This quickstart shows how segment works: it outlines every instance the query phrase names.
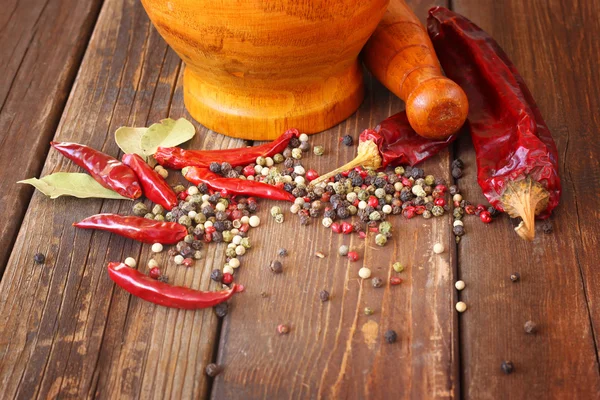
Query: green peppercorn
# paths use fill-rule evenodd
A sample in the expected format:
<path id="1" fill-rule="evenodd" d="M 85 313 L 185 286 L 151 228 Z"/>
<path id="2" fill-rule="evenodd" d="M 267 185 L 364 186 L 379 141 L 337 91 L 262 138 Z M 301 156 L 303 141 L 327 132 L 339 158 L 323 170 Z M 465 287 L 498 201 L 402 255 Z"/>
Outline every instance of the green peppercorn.
<path id="1" fill-rule="evenodd" d="M 381 218 L 381 213 L 378 211 L 374 211 L 369 214 L 369 219 L 372 221 L 379 221 Z"/>
<path id="2" fill-rule="evenodd" d="M 150 213 L 148 213 L 144 215 L 144 218 L 153 220 L 154 218 L 154 214 Z"/>
<path id="3" fill-rule="evenodd" d="M 439 206 L 434 206 L 431 211 L 432 215 L 437 217 L 442 215 L 444 214 L 444 210 L 443 207 Z"/>
<path id="4" fill-rule="evenodd" d="M 270 213 L 272 217 L 276 217 L 277 215 L 282 213 L 281 207 L 277 206 L 273 206 L 270 211 Z"/>
<path id="5" fill-rule="evenodd" d="M 230 243 L 232 240 L 234 235 L 230 232 L 230 231 L 226 230 L 222 232 L 223 241 L 227 243 Z"/>
<path id="6" fill-rule="evenodd" d="M 181 184 L 174 186 L 173 189 L 176 194 L 178 194 L 186 190 L 186 188 L 182 185 Z"/>
<path id="7" fill-rule="evenodd" d="M 225 207 L 226 210 L 229 206 L 229 201 L 227 199 L 221 198 L 220 198 L 217 203 L 218 204 L 223 204 Z"/>
<path id="8" fill-rule="evenodd" d="M 185 214 L 178 219 L 178 223 L 187 227 L 191 226 L 191 218 Z"/>
<path id="9" fill-rule="evenodd" d="M 395 262 L 392 266 L 395 272 L 399 273 L 404 271 L 404 266 L 399 262 Z"/>
<path id="10" fill-rule="evenodd" d="M 435 181 L 435 177 L 432 175 L 427 175 L 424 179 L 426 185 L 430 186 L 434 185 Z"/>
<path id="11" fill-rule="evenodd" d="M 197 224 L 203 224 L 207 220 L 206 216 L 202 213 L 197 213 L 195 217 L 194 218 L 194 222 Z"/>
<path id="12" fill-rule="evenodd" d="M 319 145 L 316 146 L 315 145 L 313 150 L 315 155 L 320 156 L 322 156 L 324 153 L 324 147 Z"/>
<path id="13" fill-rule="evenodd" d="M 366 190 L 362 190 L 357 193 L 358 200 L 359 199 L 361 201 L 367 201 L 369 196 L 369 195 Z"/>
<path id="14" fill-rule="evenodd" d="M 405 171 L 404 167 L 400 166 L 399 166 L 394 169 L 394 173 L 398 175 L 402 175 L 406 172 Z"/>
<path id="15" fill-rule="evenodd" d="M 369 307 L 365 307 L 364 310 L 364 314 L 368 316 L 373 315 L 374 313 L 373 309 Z"/>
<path id="16" fill-rule="evenodd" d="M 458 220 L 461 220 L 463 217 L 465 212 L 463 207 L 455 207 L 453 211 L 453 217 Z"/>
<path id="17" fill-rule="evenodd" d="M 284 214 L 280 213 L 275 216 L 275 221 L 280 224 L 284 222 Z"/>
<path id="18" fill-rule="evenodd" d="M 297 159 L 301 159 L 302 157 L 302 150 L 298 148 L 294 148 L 293 150 L 292 148 L 292 158 Z"/>
<path id="19" fill-rule="evenodd" d="M 278 153 L 274 155 L 273 158 L 274 163 L 278 164 L 283 162 L 284 160 L 284 158 L 282 154 Z"/>
<path id="20" fill-rule="evenodd" d="M 241 243 L 240 243 L 243 247 L 247 249 L 251 247 L 251 245 L 248 237 L 244 237 L 246 238 L 242 238 Z"/>
<path id="21" fill-rule="evenodd" d="M 385 197 L 386 194 L 384 189 L 382 188 L 377 188 L 374 193 L 376 197 L 380 199 Z"/>
<path id="22" fill-rule="evenodd" d="M 235 247 L 228 247 L 225 252 L 226 256 L 230 258 L 234 258 L 237 257 L 236 250 L 235 252 Z"/>
<path id="23" fill-rule="evenodd" d="M 165 210 L 163 206 L 159 204 L 156 204 L 152 209 L 152 213 L 156 215 L 161 215 L 165 213 Z"/>
<path id="24" fill-rule="evenodd" d="M 383 246 L 387 243 L 387 238 L 385 235 L 381 234 L 377 234 L 375 238 L 376 245 Z"/>
<path id="25" fill-rule="evenodd" d="M 386 235 L 391 232 L 392 228 L 392 226 L 390 222 L 384 221 L 379 224 L 379 228 L 378 229 L 380 233 Z"/>
<path id="26" fill-rule="evenodd" d="M 432 216 L 432 212 L 428 210 L 425 210 L 422 215 L 422 217 L 426 219 L 430 219 Z"/>
<path id="27" fill-rule="evenodd" d="M 144 216 L 148 213 L 148 209 L 146 205 L 145 204 L 141 202 L 138 202 L 134 204 L 133 209 L 133 214 L 137 216 Z"/>
<path id="28" fill-rule="evenodd" d="M 348 212 L 349 210 L 350 215 L 356 215 L 358 211 L 357 207 L 353 206 L 355 205 L 351 205 L 347 207 Z"/>
<path id="29" fill-rule="evenodd" d="M 165 216 L 160 214 L 156 215 L 155 214 L 154 220 L 159 221 L 161 222 L 165 220 Z"/>

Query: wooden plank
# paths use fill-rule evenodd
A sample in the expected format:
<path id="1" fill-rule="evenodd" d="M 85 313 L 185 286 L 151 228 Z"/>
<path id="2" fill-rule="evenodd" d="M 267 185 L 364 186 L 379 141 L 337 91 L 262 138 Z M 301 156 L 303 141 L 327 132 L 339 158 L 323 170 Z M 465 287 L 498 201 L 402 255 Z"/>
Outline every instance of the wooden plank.
<path id="1" fill-rule="evenodd" d="M 104 232 L 78 231 L 71 227 L 72 223 L 97 212 L 130 213 L 131 203 L 125 202 L 62 198 L 52 201 L 36 192 L 30 204 L 0 287 L 0 385 L 6 398 L 61 397 L 85 398 L 98 396 L 108 398 L 152 397 L 199 398 L 206 394 L 208 384 L 203 368 L 212 357 L 218 322 L 212 310 L 188 312 L 158 307 L 130 296 L 113 285 L 106 273 L 106 263 L 132 255 L 137 258 L 142 272 L 151 255 L 149 248 Z M 145 126 L 169 115 L 176 118 L 184 114 L 181 86 L 181 62 L 151 26 L 138 0 L 106 0 L 55 138 L 82 142 L 113 155 L 119 154 L 113 139 L 114 130 L 121 125 Z M 213 265 L 223 265 L 223 248 L 215 246 L 205 250 L 205 261 L 190 269 L 168 265 L 166 251 L 156 259 L 165 267 L 171 282 L 205 290 L 215 289 L 208 278 Z M 198 126 L 199 132 L 193 145 L 206 148 L 240 146 L 242 142 L 211 133 Z M 42 175 L 57 171 L 77 171 L 72 163 L 52 151 L 47 158 Z M 47 255 L 45 266 L 34 266 L 32 256 L 39 251 Z M 175 181 L 179 178 L 174 172 L 169 179 Z"/>
<path id="2" fill-rule="evenodd" d="M 470 308 L 460 319 L 461 356 L 463 375 L 462 386 L 465 397 L 476 399 L 509 398 L 598 398 L 600 391 L 596 336 L 600 314 L 597 307 L 600 285 L 595 265 L 600 258 L 598 251 L 598 184 L 600 147 L 596 138 L 599 129 L 600 87 L 596 67 L 599 62 L 600 47 L 595 39 L 595 17 L 600 11 L 600 5 L 593 1 L 576 1 L 565 7 L 562 1 L 533 2 L 518 0 L 497 1 L 454 0 L 454 7 L 494 36 L 510 56 L 528 84 L 556 140 L 559 150 L 563 189 L 562 202 L 552 218 L 554 233 L 546 236 L 538 227 L 535 241 L 527 244 L 512 231 L 517 224 L 504 216 L 488 226 L 469 219 L 464 223 L 467 232 L 459 246 L 459 276 L 468 286 L 460 295 Z M 466 198 L 484 201 L 477 183 L 474 153 L 467 137 L 458 144 L 458 154 L 466 162 L 465 177 L 459 181 Z M 523 325 L 529 319 L 539 324 L 539 334 L 525 335 Z M 500 368 L 502 360 L 513 360 L 516 371 L 505 377 Z M 510 283 L 509 274 L 520 272 L 520 283 Z"/>
<path id="3" fill-rule="evenodd" d="M 3 172 L 3 178 L 0 182 L 0 203 L 4 211 L 3 223 L 0 227 L 0 277 L 5 266 L 32 193 L 32 188 L 15 182 L 38 174 L 41 170 L 49 144 L 58 123 L 70 89 L 103 0 L 80 1 L 72 0 L 6 0 L 1 3 L 3 11 L 0 15 L 0 70 L 2 74 L 0 81 L 0 125 L 3 131 L 0 143 L 0 167 Z"/>
<path id="4" fill-rule="evenodd" d="M 254 249 L 246 255 L 235 279 L 248 287 L 223 324 L 217 361 L 226 368 L 213 382 L 212 399 L 245 398 L 457 398 L 458 394 L 457 318 L 454 311 L 455 248 L 450 229 L 450 216 L 434 220 L 391 218 L 396 233 L 384 248 L 376 247 L 372 233 L 365 241 L 355 235 L 338 235 L 321 226 L 321 217 L 305 227 L 299 226 L 297 218 L 285 210 L 286 223 L 279 225 L 267 214 L 273 202 L 262 202 L 261 207 L 262 228 L 251 236 Z M 311 137 L 311 145 L 324 145 L 327 155 L 319 158 L 310 153 L 302 159 L 304 165 L 327 171 L 353 158 L 356 147 L 341 147 L 337 138 L 349 133 L 356 139 L 363 129 L 374 126 L 388 116 L 402 109 L 403 103 L 371 78 L 367 77 L 368 96 L 358 112 L 345 122 L 323 133 Z M 450 155 L 448 150 L 424 165 L 426 172 L 449 178 Z M 370 280 L 362 282 L 356 273 L 362 265 L 371 267 L 374 275 L 386 281 L 385 288 L 373 288 Z M 387 281 L 394 273 L 390 266 L 396 261 L 404 262 L 408 270 L 401 275 L 406 281 L 400 286 L 388 287 Z M 282 258 L 284 273 L 273 275 L 268 266 L 280 247 L 288 248 L 289 256 Z M 361 261 L 352 263 L 336 254 L 340 244 L 347 244 L 361 254 Z M 412 5 L 422 20 L 433 1 L 412 1 Z M 386 343 L 382 335 L 389 329 L 396 330 L 400 340 L 395 344 Z M 440 256 L 432 255 L 431 248 L 435 242 L 441 242 L 450 250 Z M 290 333 L 284 336 L 278 335 L 275 328 L 282 323 L 291 325 Z M 329 302 L 321 303 L 318 292 L 328 290 L 332 297 Z M 375 310 L 374 316 L 367 316 L 362 312 L 367 305 Z M 313 255 L 319 250 L 328 256 L 322 260 Z"/>

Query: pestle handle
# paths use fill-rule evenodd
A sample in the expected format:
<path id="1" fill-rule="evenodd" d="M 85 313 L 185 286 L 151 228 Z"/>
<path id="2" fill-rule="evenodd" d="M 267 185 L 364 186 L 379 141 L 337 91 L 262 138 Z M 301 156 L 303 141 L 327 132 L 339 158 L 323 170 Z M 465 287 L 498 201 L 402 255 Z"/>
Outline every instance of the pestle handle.
<path id="1" fill-rule="evenodd" d="M 415 131 L 423 137 L 434 139 L 444 139 L 457 132 L 466 120 L 468 112 L 468 100 L 462 89 L 454 82 L 444 76 L 426 30 L 410 8 L 403 0 L 391 0 L 386 13 L 363 49 L 362 53 L 363 61 L 372 74 L 392 92 L 405 101 L 408 120 Z"/>

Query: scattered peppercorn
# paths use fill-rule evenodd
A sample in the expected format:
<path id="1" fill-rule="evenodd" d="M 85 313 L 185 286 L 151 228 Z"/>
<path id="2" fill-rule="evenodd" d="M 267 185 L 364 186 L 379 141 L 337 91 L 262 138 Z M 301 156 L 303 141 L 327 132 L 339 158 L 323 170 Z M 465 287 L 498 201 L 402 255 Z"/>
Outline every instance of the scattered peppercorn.
<path id="1" fill-rule="evenodd" d="M 372 286 L 375 288 L 381 288 L 383 285 L 383 279 L 379 278 L 380 277 L 376 277 L 372 279 Z"/>
<path id="2" fill-rule="evenodd" d="M 323 252 L 317 251 L 315 254 L 315 256 L 322 259 L 325 258 L 325 254 Z"/>
<path id="3" fill-rule="evenodd" d="M 457 168 L 452 168 L 451 174 L 454 179 L 458 179 L 462 177 L 463 174 L 462 169 L 455 167 Z"/>
<path id="4" fill-rule="evenodd" d="M 462 291 L 465 287 L 466 286 L 464 281 L 460 280 L 456 282 L 455 283 L 455 288 L 460 291 Z"/>
<path id="5" fill-rule="evenodd" d="M 158 277 L 158 281 L 165 283 L 168 283 L 168 278 L 165 274 L 161 274 L 159 278 Z"/>
<path id="6" fill-rule="evenodd" d="M 160 275 L 161 277 L 161 272 L 159 268 L 157 267 L 152 267 L 149 272 L 149 276 L 153 279 L 159 279 Z"/>
<path id="7" fill-rule="evenodd" d="M 45 258 L 44 254 L 40 253 L 36 253 L 33 258 L 34 262 L 34 263 L 39 264 L 44 264 L 45 262 Z"/>
<path id="8" fill-rule="evenodd" d="M 533 321 L 529 320 L 525 322 L 524 327 L 524 331 L 528 334 L 533 334 L 537 332 L 537 325 Z"/>
<path id="9" fill-rule="evenodd" d="M 514 372 L 514 364 L 510 361 L 503 361 L 501 365 L 501 369 L 506 375 L 510 374 Z"/>
<path id="10" fill-rule="evenodd" d="M 352 146 L 353 144 L 353 139 L 351 135 L 345 135 L 341 140 L 342 143 L 346 146 Z"/>
<path id="11" fill-rule="evenodd" d="M 289 326 L 285 324 L 280 324 L 279 326 L 278 324 L 277 330 L 279 334 L 288 334 L 290 330 Z"/>
<path id="12" fill-rule="evenodd" d="M 222 318 L 226 316 L 228 312 L 228 307 L 229 309 L 228 303 L 224 302 L 214 306 L 214 311 L 217 316 L 217 317 Z"/>
<path id="13" fill-rule="evenodd" d="M 369 307 L 365 307 L 364 310 L 364 314 L 370 316 L 368 315 L 373 315 L 374 313 L 373 309 Z"/>
<path id="14" fill-rule="evenodd" d="M 466 303 L 460 301 L 456 303 L 455 307 L 458 312 L 461 313 L 465 311 L 466 311 L 467 307 Z"/>
<path id="15" fill-rule="evenodd" d="M 284 248 L 280 248 L 277 253 L 279 254 L 277 255 L 284 257 L 282 256 L 287 256 L 288 253 L 286 249 Z"/>
<path id="16" fill-rule="evenodd" d="M 275 260 L 270 263 L 270 268 L 273 273 L 278 274 L 282 272 L 283 272 L 283 267 L 281 262 L 277 260 Z"/>
<path id="17" fill-rule="evenodd" d="M 349 252 L 349 247 L 346 245 L 341 245 L 338 250 L 338 254 L 341 256 L 347 256 Z"/>
<path id="18" fill-rule="evenodd" d="M 233 275 L 230 273 L 227 272 L 223 274 L 223 276 L 222 283 L 228 285 L 232 283 L 234 279 L 233 280 Z"/>
<path id="19" fill-rule="evenodd" d="M 215 377 L 221 373 L 223 368 L 214 363 L 211 363 L 206 366 L 205 371 L 206 375 L 208 375 L 210 377 Z"/>
<path id="20" fill-rule="evenodd" d="M 353 262 L 358 261 L 359 257 L 358 253 L 354 251 L 350 251 L 347 254 L 347 258 L 348 256 L 349 260 Z"/>
<path id="21" fill-rule="evenodd" d="M 399 273 L 404 271 L 404 266 L 399 262 L 395 262 L 392 266 L 395 272 Z"/>
<path id="22" fill-rule="evenodd" d="M 221 283 L 223 279 L 223 272 L 219 269 L 215 269 L 211 271 L 211 275 L 210 276 L 213 281 Z"/>
<path id="23" fill-rule="evenodd" d="M 326 302 L 329 300 L 330 296 L 329 292 L 325 290 L 321 290 L 319 294 L 319 299 L 320 297 L 321 302 Z"/>
<path id="24" fill-rule="evenodd" d="M 520 274 L 518 273 L 514 273 L 510 275 L 510 280 L 514 283 L 519 281 L 520 279 Z"/>
<path id="25" fill-rule="evenodd" d="M 322 146 L 315 146 L 313 152 L 314 150 L 314 154 L 318 156 L 322 156 L 324 153 L 324 147 Z"/>
<path id="26" fill-rule="evenodd" d="M 392 344 L 396 342 L 397 340 L 397 333 L 393 330 L 388 330 L 384 333 L 384 337 L 387 343 Z"/>

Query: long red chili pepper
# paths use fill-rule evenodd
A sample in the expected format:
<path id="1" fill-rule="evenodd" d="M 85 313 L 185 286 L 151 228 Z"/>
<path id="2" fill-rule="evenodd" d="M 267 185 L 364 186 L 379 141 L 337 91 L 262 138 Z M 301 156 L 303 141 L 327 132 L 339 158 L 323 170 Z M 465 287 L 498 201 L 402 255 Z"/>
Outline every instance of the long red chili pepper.
<path id="1" fill-rule="evenodd" d="M 275 186 L 260 182 L 248 180 L 244 180 L 237 178 L 226 178 L 212 172 L 208 168 L 192 167 L 185 167 L 182 171 L 185 178 L 196 185 L 204 183 L 213 190 L 217 190 L 232 195 L 240 195 L 251 196 L 269 199 L 295 202 L 295 196 L 281 188 Z"/>
<path id="2" fill-rule="evenodd" d="M 166 209 L 170 210 L 178 204 L 177 196 L 175 193 L 162 177 L 155 171 L 137 154 L 125 154 L 122 158 L 123 163 L 131 168 L 137 176 L 141 184 L 145 196 L 154 203 L 162 205 Z"/>
<path id="3" fill-rule="evenodd" d="M 130 267 L 123 263 L 113 262 L 108 264 L 108 272 L 111 279 L 119 286 L 131 294 L 149 302 L 167 307 L 183 309 L 200 309 L 214 306 L 230 299 L 236 293 L 241 292 L 245 289 L 242 285 L 232 284 L 231 289 L 215 292 L 205 292 L 179 286 L 173 286 L 163 282 L 155 280 L 133 268 Z"/>
<path id="4" fill-rule="evenodd" d="M 240 166 L 244 166 L 255 162 L 257 157 L 261 156 L 266 157 L 271 157 L 284 151 L 292 137 L 298 137 L 299 133 L 297 129 L 290 129 L 275 140 L 259 146 L 231 149 L 211 150 L 187 150 L 176 147 L 159 147 L 154 155 L 157 162 L 166 167 L 173 169 L 181 169 L 187 166 L 209 167 L 212 162 L 227 162 L 233 167 Z"/>
<path id="5" fill-rule="evenodd" d="M 458 83 L 466 93 L 470 104 L 468 119 L 472 139 L 477 157 L 478 173 L 478 182 L 490 203 L 500 210 L 504 210 L 512 217 L 521 217 L 524 221 L 515 229 L 522 238 L 532 240 L 534 236 L 534 217 L 546 218 L 558 204 L 561 192 L 557 148 L 536 104 L 523 79 L 505 53 L 494 39 L 466 18 L 443 7 L 436 7 L 429 11 L 428 30 L 442 65 L 448 77 Z"/>
<path id="6" fill-rule="evenodd" d="M 77 223 L 72 224 L 77 228 L 102 230 L 114 233 L 140 242 L 149 243 L 174 244 L 182 240 L 188 233 L 187 228 L 183 225 L 173 222 L 164 222 L 156 221 L 141 217 L 133 216 L 124 216 L 113 214 L 98 214 L 89 217 Z"/>
<path id="7" fill-rule="evenodd" d="M 111 156 L 81 144 L 66 142 L 51 142 L 51 145 L 63 155 L 84 169 L 98 182 L 103 186 L 114 191 L 127 198 L 136 199 L 142 195 L 142 190 L 135 174 L 130 168 Z"/>
<path id="8" fill-rule="evenodd" d="M 349 170 L 357 166 L 376 169 L 390 165 L 408 164 L 413 166 L 433 156 L 446 147 L 457 138 L 457 134 L 441 140 L 431 140 L 418 135 L 409 124 L 406 112 L 402 111 L 385 119 L 374 129 L 366 129 L 360 134 L 356 158 L 344 165 L 312 181 L 313 185 L 326 180 L 338 173 Z"/>

